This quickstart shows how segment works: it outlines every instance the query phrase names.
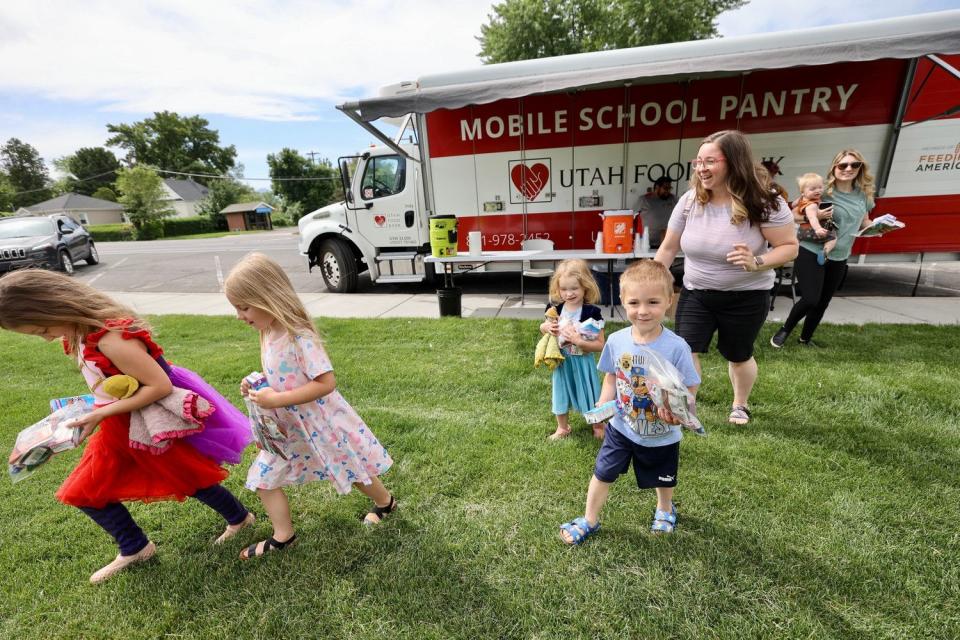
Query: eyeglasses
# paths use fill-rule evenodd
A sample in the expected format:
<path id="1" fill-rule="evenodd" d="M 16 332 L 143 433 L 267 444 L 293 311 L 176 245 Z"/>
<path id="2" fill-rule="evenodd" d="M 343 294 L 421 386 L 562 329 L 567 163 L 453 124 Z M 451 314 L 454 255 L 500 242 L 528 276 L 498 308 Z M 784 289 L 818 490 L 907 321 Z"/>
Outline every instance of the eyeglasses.
<path id="1" fill-rule="evenodd" d="M 853 161 L 855 162 L 843 163 L 837 163 L 836 167 L 841 170 L 854 169 L 859 169 L 862 167 L 863 163 L 859 161 Z"/>
<path id="2" fill-rule="evenodd" d="M 722 158 L 712 158 L 700 159 L 698 158 L 691 161 L 691 164 L 694 169 L 704 168 L 711 169 L 717 164 L 726 161 Z"/>

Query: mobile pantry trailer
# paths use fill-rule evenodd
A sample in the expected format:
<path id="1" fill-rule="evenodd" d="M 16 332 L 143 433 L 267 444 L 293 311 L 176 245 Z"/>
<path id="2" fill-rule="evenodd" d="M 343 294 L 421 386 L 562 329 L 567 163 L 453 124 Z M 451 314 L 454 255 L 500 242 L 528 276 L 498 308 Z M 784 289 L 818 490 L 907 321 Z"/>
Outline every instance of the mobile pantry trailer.
<path id="1" fill-rule="evenodd" d="M 668 176 L 684 191 L 701 138 L 720 129 L 738 129 L 748 134 L 758 159 L 775 159 L 784 174 L 778 180 L 795 194 L 794 177 L 811 170 L 824 176 L 835 153 L 849 147 L 861 150 L 877 179 L 877 213 L 893 213 L 908 227 L 882 238 L 859 239 L 853 251 L 862 260 L 958 259 L 960 249 L 960 10 L 790 32 L 652 46 L 485 66 L 468 71 L 430 76 L 381 89 L 381 96 L 340 105 L 340 109 L 384 144 L 339 161 L 347 201 L 312 212 L 299 221 L 300 251 L 311 267 L 318 266 L 330 291 L 354 291 L 358 273 L 368 269 L 374 282 L 421 281 L 428 273 L 430 215 L 456 214 L 463 251 L 468 230 L 482 231 L 484 249 L 517 250 L 525 238 L 549 238 L 557 249 L 590 248 L 601 225 L 600 210 L 633 208 L 658 177 Z M 392 140 L 371 124 L 382 118 L 402 118 L 399 133 Z"/>

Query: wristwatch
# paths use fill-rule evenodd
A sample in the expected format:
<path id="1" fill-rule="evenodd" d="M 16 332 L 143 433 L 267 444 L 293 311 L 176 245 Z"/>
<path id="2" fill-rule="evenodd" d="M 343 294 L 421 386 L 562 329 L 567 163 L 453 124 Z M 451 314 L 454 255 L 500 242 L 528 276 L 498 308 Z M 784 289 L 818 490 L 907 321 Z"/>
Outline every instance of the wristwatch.
<path id="1" fill-rule="evenodd" d="M 762 257 L 763 256 L 756 255 L 758 256 L 754 256 L 754 261 L 758 270 L 764 265 L 764 261 Z"/>

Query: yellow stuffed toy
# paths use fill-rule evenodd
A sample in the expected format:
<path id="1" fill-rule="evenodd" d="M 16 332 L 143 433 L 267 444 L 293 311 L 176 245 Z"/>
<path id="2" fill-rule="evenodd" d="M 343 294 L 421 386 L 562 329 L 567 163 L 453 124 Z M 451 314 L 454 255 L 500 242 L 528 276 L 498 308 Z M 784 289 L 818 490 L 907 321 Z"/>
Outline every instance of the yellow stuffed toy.
<path id="1" fill-rule="evenodd" d="M 560 350 L 556 336 L 546 332 L 541 338 L 537 345 L 535 352 L 535 368 L 538 368 L 541 364 L 545 364 L 551 370 L 556 368 L 565 359 Z M 555 308 L 551 306 L 545 313 L 545 317 L 549 320 L 554 321 L 559 317 Z"/>
<path id="2" fill-rule="evenodd" d="M 105 379 L 102 386 L 104 392 L 120 400 L 125 399 L 133 395 L 139 387 L 139 382 L 131 376 L 122 374 L 111 376 Z"/>

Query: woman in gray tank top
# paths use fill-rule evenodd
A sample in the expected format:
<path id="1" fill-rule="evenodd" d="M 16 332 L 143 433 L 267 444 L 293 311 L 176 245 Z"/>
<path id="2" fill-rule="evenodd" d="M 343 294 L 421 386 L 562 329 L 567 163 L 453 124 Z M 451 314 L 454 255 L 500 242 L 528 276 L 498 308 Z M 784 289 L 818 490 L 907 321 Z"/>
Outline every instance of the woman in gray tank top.
<path id="1" fill-rule="evenodd" d="M 798 247 L 792 215 L 784 199 L 764 187 L 756 173 L 754 156 L 746 137 L 738 131 L 727 130 L 715 133 L 704 139 L 692 164 L 691 189 L 680 199 L 671 216 L 665 237 L 654 259 L 669 267 L 680 250 L 684 252 L 684 279 L 676 314 L 676 332 L 690 344 L 698 372 L 700 368 L 699 354 L 707 352 L 714 333 L 717 337 L 717 349 L 728 362 L 728 373 L 734 391 L 729 422 L 744 425 L 750 420 L 749 397 L 758 372 L 752 348 L 766 318 L 775 269 L 796 257 Z"/>

